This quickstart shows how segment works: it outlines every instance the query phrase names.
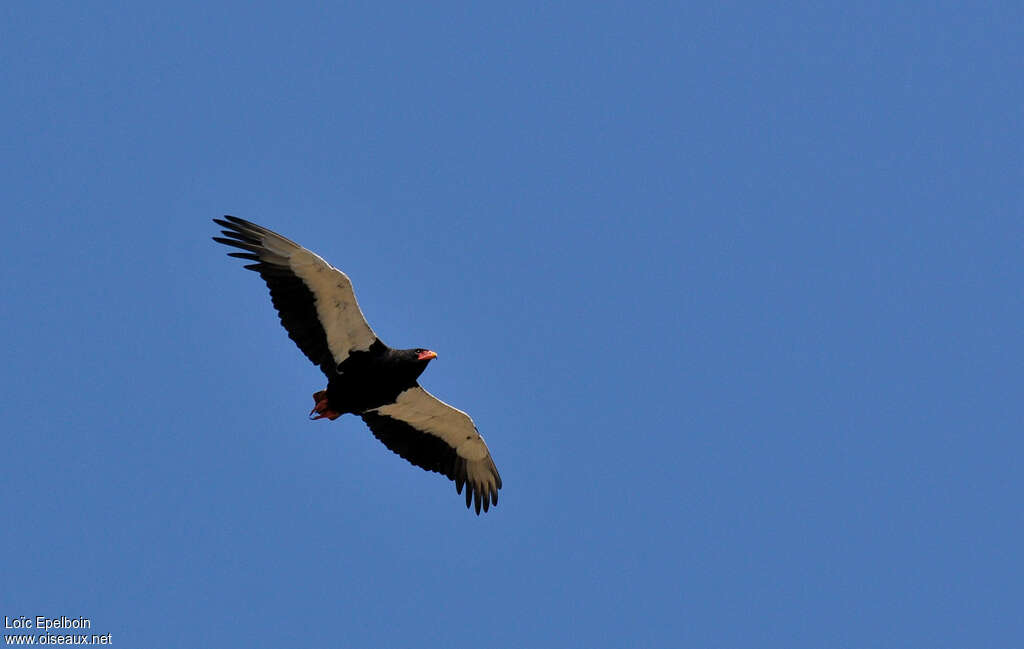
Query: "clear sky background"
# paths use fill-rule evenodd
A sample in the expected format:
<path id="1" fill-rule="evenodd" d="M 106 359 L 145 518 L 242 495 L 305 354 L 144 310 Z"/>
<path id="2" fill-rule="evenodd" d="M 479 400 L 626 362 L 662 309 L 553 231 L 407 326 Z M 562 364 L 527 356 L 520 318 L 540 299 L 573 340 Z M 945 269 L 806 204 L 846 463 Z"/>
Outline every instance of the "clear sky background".
<path id="1" fill-rule="evenodd" d="M 2 295 L 0 615 L 86 616 L 119 647 L 1012 647 L 1024 642 L 1023 432 L 1024 14 L 1021 3 L 515 3 L 375 3 L 9 2 L 0 7 L 0 212 L 3 218 Z M 221 214 L 241 215 L 303 243 L 349 274 L 372 326 L 393 347 L 429 346 L 440 354 L 421 380 L 429 390 L 475 416 L 506 484 L 497 509 L 479 517 L 467 512 L 450 483 L 397 459 L 351 415 L 330 423 L 305 420 L 323 378 L 281 330 L 262 283 L 209 239 Z"/>

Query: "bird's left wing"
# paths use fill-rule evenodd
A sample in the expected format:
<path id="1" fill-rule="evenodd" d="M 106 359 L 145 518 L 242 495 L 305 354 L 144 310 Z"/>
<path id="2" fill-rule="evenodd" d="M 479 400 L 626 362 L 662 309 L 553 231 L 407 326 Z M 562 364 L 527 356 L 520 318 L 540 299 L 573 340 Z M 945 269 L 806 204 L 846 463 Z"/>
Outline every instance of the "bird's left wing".
<path id="1" fill-rule="evenodd" d="M 214 219 L 223 228 L 224 237 L 213 237 L 217 242 L 243 250 L 228 255 L 257 262 L 244 266 L 259 273 L 270 289 L 272 301 L 289 336 L 309 359 L 331 376 L 335 367 L 346 359 L 352 351 L 369 349 L 377 338 L 360 310 L 349 278 L 317 255 L 296 243 L 270 230 L 237 217 L 225 216 L 226 220 Z"/>
<path id="2" fill-rule="evenodd" d="M 361 416 L 376 437 L 391 450 L 413 464 L 426 470 L 440 473 L 455 482 L 457 493 L 466 487 L 466 505 L 473 503 L 477 514 L 498 503 L 498 491 L 502 485 L 501 478 L 485 443 L 468 414 L 441 401 L 416 384 L 398 395 L 396 402 L 363 412 Z"/>

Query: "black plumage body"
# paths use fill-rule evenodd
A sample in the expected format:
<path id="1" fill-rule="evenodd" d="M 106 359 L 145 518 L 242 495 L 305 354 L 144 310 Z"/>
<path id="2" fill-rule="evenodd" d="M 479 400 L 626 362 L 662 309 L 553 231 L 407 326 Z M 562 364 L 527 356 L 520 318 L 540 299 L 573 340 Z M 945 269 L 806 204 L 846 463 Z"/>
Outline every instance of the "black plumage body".
<path id="1" fill-rule="evenodd" d="M 349 413 L 357 414 L 395 402 L 399 394 L 417 385 L 417 379 L 430 361 L 416 359 L 420 350 L 394 350 L 377 339 L 367 351 L 354 351 L 340 364 L 334 367 L 332 363 L 322 363 L 321 368 L 328 377 L 327 396 L 330 409 L 341 414 Z"/>

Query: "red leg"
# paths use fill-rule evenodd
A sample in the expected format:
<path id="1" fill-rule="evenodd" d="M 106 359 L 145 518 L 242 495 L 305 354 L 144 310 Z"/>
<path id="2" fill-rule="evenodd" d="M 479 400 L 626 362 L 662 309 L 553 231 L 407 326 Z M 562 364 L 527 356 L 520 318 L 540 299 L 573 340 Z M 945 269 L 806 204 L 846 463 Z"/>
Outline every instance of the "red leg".
<path id="1" fill-rule="evenodd" d="M 311 420 L 317 420 L 325 418 L 332 420 L 336 419 L 341 416 L 341 413 L 331 410 L 328 403 L 326 390 L 317 391 L 313 396 L 316 405 L 310 412 L 310 416 Z M 313 417 L 314 412 L 318 415 Z"/>

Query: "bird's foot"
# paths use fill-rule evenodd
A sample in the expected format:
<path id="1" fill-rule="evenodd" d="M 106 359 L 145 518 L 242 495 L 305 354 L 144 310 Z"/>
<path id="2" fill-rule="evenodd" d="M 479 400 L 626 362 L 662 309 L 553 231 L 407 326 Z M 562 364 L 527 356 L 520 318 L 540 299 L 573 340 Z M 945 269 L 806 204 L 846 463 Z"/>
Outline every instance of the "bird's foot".
<path id="1" fill-rule="evenodd" d="M 316 392 L 313 396 L 316 405 L 310 412 L 310 420 L 316 420 L 326 418 L 330 420 L 337 419 L 341 414 L 329 408 L 326 389 Z M 317 415 L 314 417 L 314 412 Z"/>

